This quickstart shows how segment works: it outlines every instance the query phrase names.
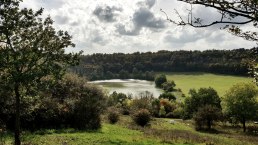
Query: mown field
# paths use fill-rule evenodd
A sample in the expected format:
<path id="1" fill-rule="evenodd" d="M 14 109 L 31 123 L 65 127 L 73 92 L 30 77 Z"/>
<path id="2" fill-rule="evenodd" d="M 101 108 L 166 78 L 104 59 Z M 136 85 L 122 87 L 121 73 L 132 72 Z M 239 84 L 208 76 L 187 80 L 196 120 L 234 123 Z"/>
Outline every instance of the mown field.
<path id="1" fill-rule="evenodd" d="M 187 95 L 190 89 L 193 88 L 198 89 L 202 87 L 213 87 L 216 91 L 217 89 L 218 94 L 222 97 L 229 88 L 235 84 L 241 82 L 251 82 L 252 80 L 252 78 L 238 76 L 224 75 L 215 74 L 205 73 L 192 73 L 181 72 L 177 73 L 163 73 L 166 74 L 168 80 L 174 80 L 176 84 L 176 88 L 181 88 L 182 92 Z"/>
<path id="2" fill-rule="evenodd" d="M 151 125 L 147 127 L 143 128 L 139 127 L 134 124 L 129 116 L 122 116 L 117 124 L 113 125 L 109 124 L 106 120 L 104 122 L 101 130 L 90 132 L 86 132 L 77 131 L 73 129 L 55 130 L 46 130 L 38 131 L 33 133 L 23 132 L 22 136 L 23 144 L 30 145 L 96 145 L 109 145 L 113 144 L 130 145 L 156 145 L 173 144 L 177 145 L 186 144 L 192 145 L 196 144 L 225 145 L 253 145 L 257 144 L 258 140 L 257 136 L 246 135 L 241 132 L 241 128 L 232 128 L 229 126 L 226 127 L 217 125 L 216 127 L 217 131 L 212 133 L 203 132 L 199 132 L 195 131 L 191 121 L 184 121 L 177 119 L 175 120 L 175 124 L 170 124 L 169 121 L 171 119 L 156 118 L 151 121 Z M 10 134 L 2 136 L 1 140 L 3 144 L 10 145 L 12 144 L 12 139 Z"/>

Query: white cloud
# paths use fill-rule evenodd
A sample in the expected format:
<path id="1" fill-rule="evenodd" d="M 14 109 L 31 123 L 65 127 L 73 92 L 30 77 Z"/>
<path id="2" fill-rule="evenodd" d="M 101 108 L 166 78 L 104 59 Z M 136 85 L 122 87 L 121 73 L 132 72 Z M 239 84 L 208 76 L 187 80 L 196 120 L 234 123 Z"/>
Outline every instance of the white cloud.
<path id="1" fill-rule="evenodd" d="M 174 10 L 176 8 L 184 18 L 187 18 L 187 10 L 190 6 L 178 1 L 164 0 L 160 1 L 152 0 L 132 0 L 128 1 L 122 0 L 86 0 L 36 0 L 25 0 L 20 7 L 27 7 L 36 10 L 43 6 L 45 10 L 44 16 L 50 15 L 55 22 L 54 25 L 57 29 L 67 30 L 73 37 L 73 41 L 76 45 L 76 48 L 67 48 L 68 52 L 73 51 L 77 52 L 83 50 L 85 54 L 100 53 L 112 53 L 117 52 L 132 53 L 136 51 L 147 52 L 147 51 L 170 50 L 177 50 L 181 49 L 186 50 L 223 49 L 246 48 L 250 48 L 257 45 L 256 44 L 231 35 L 224 30 L 218 29 L 222 26 L 217 26 L 201 29 L 197 29 L 190 27 L 180 27 L 172 24 L 166 21 L 166 17 L 160 10 L 161 7 L 173 19 L 179 20 Z M 219 18 L 219 15 L 216 15 L 217 11 L 194 6 L 194 15 L 204 18 L 206 23 Z M 253 29 L 253 27 L 246 26 L 246 28 Z"/>

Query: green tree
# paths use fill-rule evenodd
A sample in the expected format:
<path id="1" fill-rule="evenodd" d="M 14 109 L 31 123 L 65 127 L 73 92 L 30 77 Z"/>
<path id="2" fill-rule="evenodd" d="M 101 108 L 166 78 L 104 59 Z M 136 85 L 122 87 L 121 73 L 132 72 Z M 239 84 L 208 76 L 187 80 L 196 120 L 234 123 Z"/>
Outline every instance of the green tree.
<path id="1" fill-rule="evenodd" d="M 174 89 L 176 85 L 174 81 L 172 80 L 173 81 L 169 81 L 165 82 L 161 85 L 164 91 L 168 92 L 172 92 Z"/>
<path id="2" fill-rule="evenodd" d="M 202 107 L 206 105 L 210 105 L 216 107 L 221 110 L 221 100 L 217 93 L 213 88 L 209 87 L 210 88 L 201 88 L 197 91 L 194 89 L 193 89 L 189 91 L 190 97 L 187 97 L 185 100 L 185 110 L 187 114 L 187 116 L 192 117 L 194 113 L 196 113 L 200 107 Z"/>
<path id="3" fill-rule="evenodd" d="M 72 64 L 76 64 L 78 61 L 78 54 L 66 54 L 64 48 L 69 47 L 73 47 L 74 45 L 71 41 L 71 37 L 67 32 L 61 31 L 56 32 L 52 25 L 54 21 L 49 17 L 43 19 L 40 17 L 43 12 L 42 8 L 36 11 L 25 8 L 20 8 L 19 3 L 23 0 L 2 0 L 0 4 L 0 65 L 1 63 L 0 69 L 1 79 L 4 83 L 9 85 L 11 90 L 14 92 L 16 120 L 15 123 L 15 145 L 21 145 L 20 136 L 20 104 L 21 100 L 27 91 L 38 83 L 43 76 L 52 75 L 59 79 L 64 73 L 66 67 Z"/>
<path id="4" fill-rule="evenodd" d="M 258 109 L 257 95 L 258 92 L 256 86 L 255 86 L 252 84 L 242 83 L 238 83 L 230 88 L 227 92 L 223 101 L 224 110 L 226 114 L 232 117 L 234 117 L 239 121 L 242 123 L 244 133 L 246 130 L 246 124 L 245 126 L 246 121 L 247 121 L 254 118 L 257 114 Z"/>
<path id="5" fill-rule="evenodd" d="M 156 87 L 157 87 L 161 88 L 163 83 L 167 82 L 167 79 L 165 75 L 163 74 L 161 74 L 155 77 L 155 83 Z"/>
<path id="6" fill-rule="evenodd" d="M 206 105 L 204 106 L 199 108 L 197 112 L 194 116 L 194 119 L 196 127 L 197 130 L 202 129 L 204 124 L 206 124 L 206 125 L 208 129 L 209 130 L 210 130 L 214 122 L 215 121 L 219 120 L 221 118 L 222 114 L 222 113 L 221 109 L 218 108 L 214 106 L 210 105 Z"/>

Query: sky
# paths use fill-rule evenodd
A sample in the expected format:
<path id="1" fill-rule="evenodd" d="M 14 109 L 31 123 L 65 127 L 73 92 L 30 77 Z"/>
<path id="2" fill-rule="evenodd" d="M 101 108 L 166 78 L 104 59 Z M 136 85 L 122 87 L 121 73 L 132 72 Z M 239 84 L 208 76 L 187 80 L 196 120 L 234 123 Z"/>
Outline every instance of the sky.
<path id="1" fill-rule="evenodd" d="M 190 5 L 176 0 L 25 0 L 20 6 L 35 9 L 44 8 L 44 12 L 43 17 L 50 15 L 54 22 L 54 27 L 58 30 L 64 30 L 69 32 L 73 36 L 72 40 L 76 44 L 76 48 L 66 48 L 66 52 L 78 52 L 82 50 L 83 54 L 104 53 L 124 53 L 143 52 L 165 50 L 173 51 L 178 50 L 196 50 L 219 49 L 225 49 L 250 48 L 257 46 L 255 42 L 248 41 L 232 35 L 225 30 L 219 28 L 223 26 L 214 26 L 206 28 L 193 28 L 189 26 L 178 26 L 166 20 L 166 15 L 160 11 L 160 9 L 164 10 L 171 19 L 178 21 L 179 19 L 175 12 L 175 8 L 179 12 L 183 19 L 187 20 L 187 11 L 190 7 Z M 199 6 L 193 6 L 193 16 L 202 18 L 207 23 L 220 18 L 217 11 L 212 9 Z M 255 28 L 251 26 L 246 25 L 242 28 L 251 30 Z"/>

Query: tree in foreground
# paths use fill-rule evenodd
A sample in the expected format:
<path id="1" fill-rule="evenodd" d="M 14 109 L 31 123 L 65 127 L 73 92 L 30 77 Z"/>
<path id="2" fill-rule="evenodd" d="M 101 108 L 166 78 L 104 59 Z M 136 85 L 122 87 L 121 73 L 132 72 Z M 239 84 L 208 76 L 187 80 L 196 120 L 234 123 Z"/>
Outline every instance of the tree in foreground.
<path id="1" fill-rule="evenodd" d="M 258 92 L 256 86 L 252 84 L 243 83 L 239 83 L 231 87 L 228 91 L 225 96 L 224 103 L 224 109 L 225 113 L 231 117 L 235 117 L 236 119 L 242 123 L 244 133 L 246 130 L 246 121 L 253 119 L 257 114 L 258 112 L 258 105 L 257 96 Z"/>
<path id="2" fill-rule="evenodd" d="M 25 8 L 21 9 L 18 4 L 23 0 L 2 0 L 0 4 L 0 75 L 2 82 L 12 90 L 12 96 L 9 97 L 15 97 L 15 112 L 16 116 L 15 127 L 15 145 L 21 145 L 20 136 L 20 104 L 22 97 L 31 90 L 31 88 L 36 86 L 42 77 L 49 75 L 52 75 L 56 78 L 61 78 L 64 73 L 67 66 L 75 64 L 78 62 L 78 54 L 66 54 L 63 48 L 75 46 L 71 41 L 71 37 L 67 32 L 61 31 L 55 31 L 52 25 L 54 21 L 49 17 L 43 20 L 40 16 L 44 13 L 42 8 L 37 11 Z"/>
<path id="3" fill-rule="evenodd" d="M 194 89 L 193 89 L 189 91 L 190 97 L 186 98 L 185 101 L 185 111 L 187 116 L 191 118 L 192 117 L 194 113 L 198 112 L 198 109 L 205 106 L 206 105 L 210 105 L 215 107 L 221 110 L 221 100 L 217 93 L 213 88 L 209 87 L 210 88 L 201 88 L 197 91 Z"/>
<path id="4" fill-rule="evenodd" d="M 162 12 L 167 16 L 167 20 L 177 25 L 184 26 L 188 25 L 197 28 L 202 28 L 220 24 L 222 27 L 232 34 L 250 41 L 254 41 L 258 43 L 258 34 L 257 30 L 258 26 L 258 0 L 177 0 L 182 2 L 187 3 L 191 6 L 188 10 L 187 8 L 188 14 L 185 19 L 176 9 L 175 11 L 177 15 L 179 20 L 172 19 L 168 16 L 166 12 L 161 9 Z M 197 16 L 193 13 L 194 5 L 205 6 L 205 8 L 216 10 L 220 16 L 218 19 L 213 19 L 211 22 L 203 20 L 200 16 Z M 257 74 L 258 70 L 256 68 L 258 64 L 258 58 L 249 61 L 251 70 L 252 74 Z M 254 28 L 249 30 L 244 30 L 240 28 L 240 25 L 244 25 L 247 24 L 251 24 Z M 258 86 L 258 75 L 253 75 L 255 81 Z M 256 48 L 254 53 L 257 55 L 258 54 L 258 50 Z M 213 17 L 216 18 L 218 17 Z"/>
<path id="5" fill-rule="evenodd" d="M 218 108 L 214 106 L 210 105 L 206 105 L 204 106 L 199 108 L 197 112 L 194 116 L 195 126 L 197 131 L 198 130 L 203 129 L 204 124 L 206 124 L 208 130 L 211 130 L 211 128 L 215 121 L 217 121 L 221 118 L 222 114 L 221 109 Z"/>

